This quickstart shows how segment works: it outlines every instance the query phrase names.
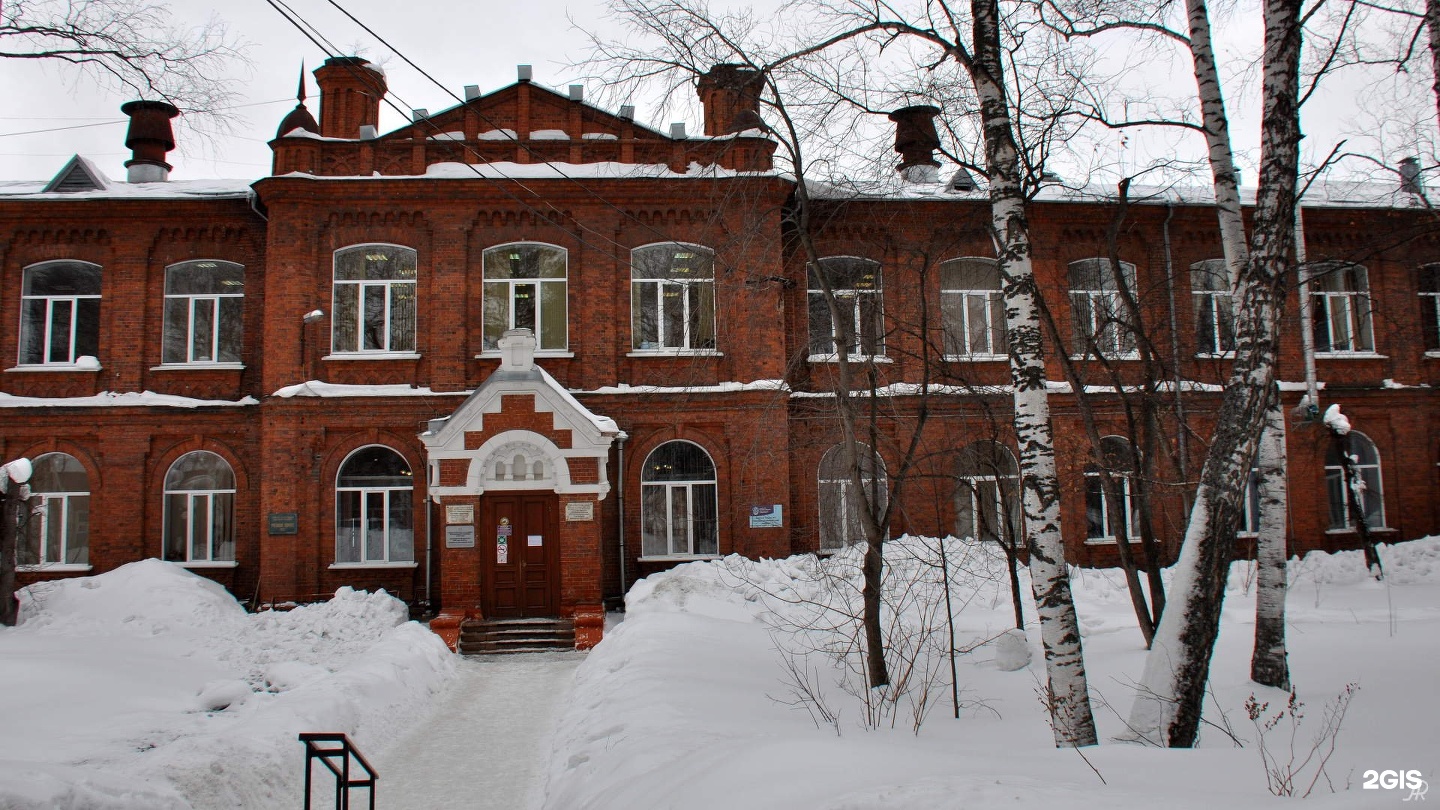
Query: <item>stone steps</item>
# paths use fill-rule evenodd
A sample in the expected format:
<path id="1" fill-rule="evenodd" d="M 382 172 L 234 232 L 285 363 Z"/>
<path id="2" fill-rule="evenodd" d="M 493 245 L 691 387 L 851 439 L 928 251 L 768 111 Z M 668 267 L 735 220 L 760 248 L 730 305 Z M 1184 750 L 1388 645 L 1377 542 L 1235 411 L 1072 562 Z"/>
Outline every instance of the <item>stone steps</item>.
<path id="1" fill-rule="evenodd" d="M 566 650 L 575 648 L 575 630 L 573 621 L 566 619 L 496 619 L 480 621 L 467 621 L 462 626 L 457 650 L 463 655 L 478 655 Z"/>

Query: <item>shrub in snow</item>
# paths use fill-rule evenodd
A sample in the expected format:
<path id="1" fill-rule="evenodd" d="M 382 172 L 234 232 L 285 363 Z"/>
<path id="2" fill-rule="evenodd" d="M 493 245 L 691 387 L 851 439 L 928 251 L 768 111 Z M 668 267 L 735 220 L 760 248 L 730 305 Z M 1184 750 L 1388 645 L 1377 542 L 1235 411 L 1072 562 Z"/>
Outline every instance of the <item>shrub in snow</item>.
<path id="1" fill-rule="evenodd" d="M 995 665 L 1002 671 L 1016 671 L 1027 667 L 1031 662 L 1031 651 L 1025 633 L 1018 629 L 1012 628 L 995 641 Z"/>

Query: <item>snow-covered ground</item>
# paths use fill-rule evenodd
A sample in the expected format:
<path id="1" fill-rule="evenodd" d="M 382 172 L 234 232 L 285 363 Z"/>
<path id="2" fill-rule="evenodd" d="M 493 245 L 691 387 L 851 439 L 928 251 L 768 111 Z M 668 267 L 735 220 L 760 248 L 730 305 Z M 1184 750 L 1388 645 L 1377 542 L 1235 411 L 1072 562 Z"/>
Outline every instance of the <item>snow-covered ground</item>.
<path id="1" fill-rule="evenodd" d="M 0 628 L 0 809 L 45 808 L 164 810 L 168 808 L 276 808 L 297 806 L 303 789 L 301 731 L 341 731 L 350 734 L 362 751 L 372 753 L 408 729 L 455 673 L 455 659 L 433 633 L 407 619 L 405 605 L 389 596 L 342 589 L 331 601 L 281 613 L 247 614 L 222 587 L 171 564 L 148 559 L 97 576 L 40 584 L 22 591 L 22 622 L 17 628 Z"/>
<path id="2" fill-rule="evenodd" d="M 1212 677 L 1213 694 L 1199 751 L 1163 750 L 1112 741 L 1121 732 L 1145 654 L 1121 577 L 1114 571 L 1078 571 L 1074 581 L 1095 711 L 1104 743 L 1080 753 L 1055 749 L 1038 694 L 1045 673 L 1035 628 L 1028 633 L 1033 662 L 1013 672 L 998 667 L 995 639 L 1010 624 L 1012 613 L 1002 567 L 975 548 L 950 540 L 957 647 L 974 649 L 960 656 L 961 717 L 952 718 L 948 664 L 939 656 L 928 716 L 916 735 L 908 699 L 871 731 L 860 699 L 836 685 L 841 675 L 825 654 L 800 654 L 832 637 L 795 629 L 833 616 L 836 577 L 842 594 L 853 588 L 856 557 L 844 554 L 820 566 L 812 557 L 757 562 L 737 558 L 688 564 L 638 583 L 627 598 L 627 616 L 585 660 L 555 739 L 544 805 L 551 810 L 779 808 L 850 810 L 893 808 L 1253 808 L 1286 802 L 1268 792 L 1258 733 L 1243 706 L 1252 693 L 1275 714 L 1286 702 L 1286 694 L 1248 681 L 1254 605 L 1250 565 L 1234 566 Z M 1382 549 L 1388 578 L 1382 583 L 1369 578 L 1358 551 L 1293 560 L 1288 604 L 1290 663 L 1302 709 L 1293 750 L 1303 759 L 1330 703 L 1352 682 L 1358 686 L 1326 768 L 1306 807 L 1401 807 L 1411 791 L 1364 787 L 1367 770 L 1419 770 L 1432 785 L 1440 780 L 1440 541 L 1432 538 Z M 836 723 L 812 720 L 813 712 L 798 707 L 778 647 L 807 670 Z M 916 573 L 931 541 L 903 540 L 887 545 L 887 558 Z M 1263 740 L 1283 764 L 1291 759 L 1292 724 L 1285 717 Z M 1315 775 L 1313 764 L 1299 774 L 1302 793 Z"/>

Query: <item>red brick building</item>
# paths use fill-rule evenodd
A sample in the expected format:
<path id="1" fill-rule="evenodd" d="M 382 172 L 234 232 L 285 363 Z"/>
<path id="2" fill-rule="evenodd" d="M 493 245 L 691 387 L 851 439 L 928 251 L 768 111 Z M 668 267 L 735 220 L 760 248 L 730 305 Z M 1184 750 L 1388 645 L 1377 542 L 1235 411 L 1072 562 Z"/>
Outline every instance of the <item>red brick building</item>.
<path id="1" fill-rule="evenodd" d="M 375 132 L 385 79 L 360 59 L 332 59 L 314 73 L 321 90 L 319 122 L 300 104 L 278 127 L 272 175 L 250 182 L 168 180 L 172 107 L 132 103 L 130 182 L 112 182 L 79 157 L 48 182 L 0 184 L 0 350 L 16 359 L 0 376 L 0 455 L 35 459 L 40 509 L 21 554 L 20 582 L 100 571 L 152 555 L 186 564 L 257 604 L 323 598 L 341 585 L 385 589 L 424 608 L 491 616 L 570 615 L 589 623 L 636 578 L 683 561 L 733 553 L 769 557 L 834 548 L 857 538 L 846 514 L 854 494 L 836 472 L 835 331 L 793 228 L 793 182 L 772 167 L 774 144 L 755 131 L 754 84 L 723 65 L 700 82 L 705 134 L 662 133 L 527 78 L 383 134 Z M 1079 564 L 1113 564 L 1120 521 L 1173 551 L 1227 363 L 1229 296 L 1211 281 L 1220 252 L 1213 210 L 1171 191 L 1127 201 L 1052 190 L 1031 207 L 1035 263 L 1068 362 L 1049 348 L 1068 553 Z M 985 198 L 962 174 L 942 183 L 907 153 L 906 179 L 849 191 L 816 187 L 815 248 L 839 296 L 867 440 L 877 453 L 867 476 L 905 485 L 891 516 L 892 533 L 1008 533 L 1009 381 Z M 1303 213 L 1322 401 L 1340 404 L 1355 422 L 1367 526 L 1385 540 L 1437 531 L 1440 244 L 1434 218 L 1405 189 L 1333 188 Z M 1292 550 L 1353 546 L 1354 523 L 1335 502 L 1338 471 L 1324 431 L 1295 424 L 1289 434 Z M 1109 450 L 1142 440 L 1154 458 L 1144 507 L 1126 475 L 1125 505 L 1109 503 L 1094 473 L 1090 424 Z M 1287 404 L 1297 405 L 1305 379 L 1298 294 L 1292 302 L 1283 366 Z M 1133 397 L 1159 375 L 1151 433 L 1136 428 Z M 1116 276 L 1136 292 L 1137 312 L 1117 315 Z"/>

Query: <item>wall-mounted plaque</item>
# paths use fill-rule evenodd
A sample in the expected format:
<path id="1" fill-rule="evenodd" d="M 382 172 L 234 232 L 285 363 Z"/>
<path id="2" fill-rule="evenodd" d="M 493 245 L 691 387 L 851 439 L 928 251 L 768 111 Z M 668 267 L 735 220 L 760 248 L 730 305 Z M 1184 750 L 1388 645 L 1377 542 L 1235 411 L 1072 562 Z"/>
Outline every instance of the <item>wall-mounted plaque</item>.
<path id="1" fill-rule="evenodd" d="M 475 544 L 475 533 L 473 525 L 445 526 L 445 548 L 473 548 Z"/>
<path id="2" fill-rule="evenodd" d="M 474 508 L 473 504 L 457 504 L 445 506 L 445 520 L 447 524 L 470 524 L 474 522 Z"/>
<path id="3" fill-rule="evenodd" d="M 566 502 L 565 513 L 565 519 L 569 522 L 581 522 L 594 520 L 594 501 Z"/>
<path id="4" fill-rule="evenodd" d="M 298 535 L 298 513 L 290 512 L 286 513 L 268 513 L 268 534 L 273 535 Z"/>

